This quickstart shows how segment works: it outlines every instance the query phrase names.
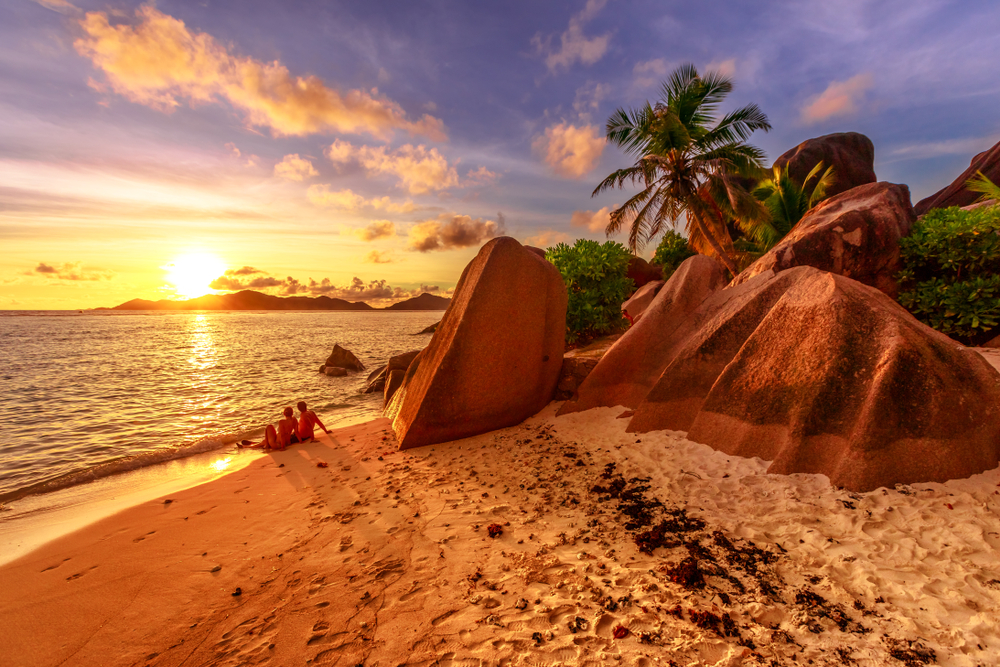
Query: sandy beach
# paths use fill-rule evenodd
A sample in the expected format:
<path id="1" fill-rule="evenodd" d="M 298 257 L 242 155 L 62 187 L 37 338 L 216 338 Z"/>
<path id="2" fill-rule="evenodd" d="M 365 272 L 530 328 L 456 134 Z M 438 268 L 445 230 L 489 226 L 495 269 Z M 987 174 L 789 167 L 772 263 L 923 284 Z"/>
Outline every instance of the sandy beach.
<path id="1" fill-rule="evenodd" d="M 125 510 L 0 568 L 0 665 L 429 665 L 433 664 L 842 665 L 989 665 L 1000 660 L 1000 577 L 996 549 L 1000 542 L 1000 469 L 944 484 L 918 484 L 860 494 L 838 490 L 820 475 L 766 475 L 767 462 L 727 456 L 675 433 L 628 434 L 617 409 L 598 409 L 556 418 L 557 403 L 515 428 L 399 453 L 387 419 L 349 427 L 262 459 L 221 479 Z"/>

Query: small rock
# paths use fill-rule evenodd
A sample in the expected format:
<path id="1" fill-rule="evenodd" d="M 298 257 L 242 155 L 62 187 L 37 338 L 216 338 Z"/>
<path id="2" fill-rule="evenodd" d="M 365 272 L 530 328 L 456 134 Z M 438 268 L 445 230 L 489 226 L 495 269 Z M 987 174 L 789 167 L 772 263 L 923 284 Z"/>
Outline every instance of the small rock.
<path id="1" fill-rule="evenodd" d="M 527 608 L 528 604 L 528 600 L 521 598 L 514 604 L 515 608 L 519 610 L 523 610 Z"/>
<path id="2" fill-rule="evenodd" d="M 243 595 L 242 594 L 242 589 L 238 586 L 232 593 L 231 595 L 235 597 Z"/>
<path id="3" fill-rule="evenodd" d="M 221 565 L 217 565 L 212 568 L 211 568 L 210 572 L 213 573 L 220 571 L 222 569 Z"/>

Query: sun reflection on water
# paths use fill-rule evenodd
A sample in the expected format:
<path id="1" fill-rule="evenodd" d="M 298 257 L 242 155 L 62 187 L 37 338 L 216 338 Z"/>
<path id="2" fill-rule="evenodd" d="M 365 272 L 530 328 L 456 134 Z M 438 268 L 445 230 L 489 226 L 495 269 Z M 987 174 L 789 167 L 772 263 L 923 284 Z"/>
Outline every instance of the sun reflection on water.
<path id="1" fill-rule="evenodd" d="M 232 461 L 232 458 L 226 458 L 217 460 L 213 463 L 212 463 L 210 467 L 214 468 L 216 471 L 221 472 L 227 469 L 230 465 Z"/>

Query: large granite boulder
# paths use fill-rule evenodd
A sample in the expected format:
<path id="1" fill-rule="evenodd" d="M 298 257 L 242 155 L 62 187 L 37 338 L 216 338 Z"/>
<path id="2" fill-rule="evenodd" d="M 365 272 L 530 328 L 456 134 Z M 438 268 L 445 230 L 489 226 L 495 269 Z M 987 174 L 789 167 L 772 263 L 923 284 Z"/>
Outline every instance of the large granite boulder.
<path id="1" fill-rule="evenodd" d="M 934 194 L 918 202 L 914 207 L 917 215 L 921 215 L 934 208 L 944 208 L 954 206 L 962 207 L 970 205 L 979 198 L 981 194 L 966 190 L 965 183 L 980 171 L 993 182 L 1000 184 L 1000 142 L 988 150 L 978 154 L 972 160 L 969 167 L 951 184 Z"/>
<path id="2" fill-rule="evenodd" d="M 560 408 L 559 415 L 602 406 L 611 407 L 618 405 L 634 408 L 640 403 L 673 356 L 673 334 L 677 328 L 695 326 L 691 316 L 708 297 L 725 285 L 725 271 L 717 261 L 704 255 L 696 255 L 684 261 L 660 290 L 638 323 L 631 327 L 605 354 L 579 387 L 576 399 L 566 403 Z"/>
<path id="3" fill-rule="evenodd" d="M 806 267 L 798 267 L 779 273 L 765 272 L 737 287 L 727 288 L 728 300 L 713 305 L 711 314 L 696 330 L 687 332 L 660 378 L 636 410 L 628 429 L 633 432 L 667 429 L 687 431 L 689 438 L 729 454 L 772 460 L 768 472 L 786 474 L 799 472 L 827 474 L 833 484 L 860 492 L 901 483 L 936 481 L 965 477 L 996 467 L 1000 459 L 1000 375 L 978 354 L 922 324 L 882 292 L 842 276 Z"/>
<path id="4" fill-rule="evenodd" d="M 324 364 L 327 368 L 333 367 L 356 371 L 360 371 L 366 369 L 363 364 L 353 353 L 337 344 Z"/>
<path id="5" fill-rule="evenodd" d="M 597 339 L 584 346 L 568 351 L 564 354 L 559 379 L 554 397 L 555 400 L 566 400 L 574 397 L 579 387 L 604 355 L 623 334 L 612 334 Z"/>
<path id="6" fill-rule="evenodd" d="M 805 265 L 846 276 L 881 290 L 893 298 L 899 293 L 894 276 L 901 269 L 899 239 L 909 234 L 916 218 L 911 205 L 908 186 L 882 182 L 860 186 L 824 201 L 808 212 L 796 226 L 774 247 L 737 276 L 731 284 L 738 285 L 761 273 L 769 271 L 779 272 L 797 266 Z"/>
<path id="7" fill-rule="evenodd" d="M 665 283 L 665 281 L 659 280 L 655 280 L 647 283 L 640 288 L 627 300 L 621 306 L 622 315 L 627 318 L 633 325 L 637 323 Z"/>
<path id="8" fill-rule="evenodd" d="M 651 263 L 638 256 L 631 256 L 627 270 L 627 277 L 634 281 L 636 290 L 642 287 L 652 281 L 662 280 L 663 274 L 662 267 L 656 264 Z"/>
<path id="9" fill-rule="evenodd" d="M 542 409 L 553 397 L 563 356 L 566 327 L 567 289 L 556 267 L 509 236 L 489 241 L 463 272 L 450 305 L 427 348 L 414 360 L 384 413 L 393 420 L 393 428 L 402 449 L 443 442 L 514 425 Z"/>
<path id="10" fill-rule="evenodd" d="M 389 359 L 387 364 L 373 371 L 367 378 L 366 385 L 361 391 L 365 393 L 384 392 L 387 379 L 390 372 L 395 370 L 406 371 L 413 359 L 419 354 L 420 350 L 415 350 L 394 356 Z"/>
<path id="11" fill-rule="evenodd" d="M 827 196 L 834 196 L 858 186 L 878 181 L 874 171 L 874 146 L 870 139 L 862 134 L 850 132 L 831 134 L 806 140 L 794 148 L 787 151 L 775 160 L 774 166 L 788 168 L 789 174 L 794 181 L 800 184 L 817 163 L 822 161 L 824 165 L 823 169 L 833 165 L 835 181 L 827 191 Z"/>

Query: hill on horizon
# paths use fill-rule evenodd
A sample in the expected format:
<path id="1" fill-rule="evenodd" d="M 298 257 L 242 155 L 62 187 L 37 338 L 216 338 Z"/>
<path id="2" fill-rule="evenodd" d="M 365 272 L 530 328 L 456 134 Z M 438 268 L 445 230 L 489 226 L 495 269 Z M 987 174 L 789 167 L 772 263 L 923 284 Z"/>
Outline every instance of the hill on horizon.
<path id="1" fill-rule="evenodd" d="M 154 301 L 142 299 L 134 299 L 112 308 L 100 308 L 96 310 L 326 310 L 349 311 L 401 310 L 445 310 L 450 303 L 450 299 L 435 296 L 428 293 L 394 304 L 386 308 L 376 308 L 362 301 L 354 302 L 324 296 L 312 297 L 295 296 L 280 297 L 249 290 L 220 295 L 208 295 L 186 300 L 171 300 L 165 299 Z"/>

